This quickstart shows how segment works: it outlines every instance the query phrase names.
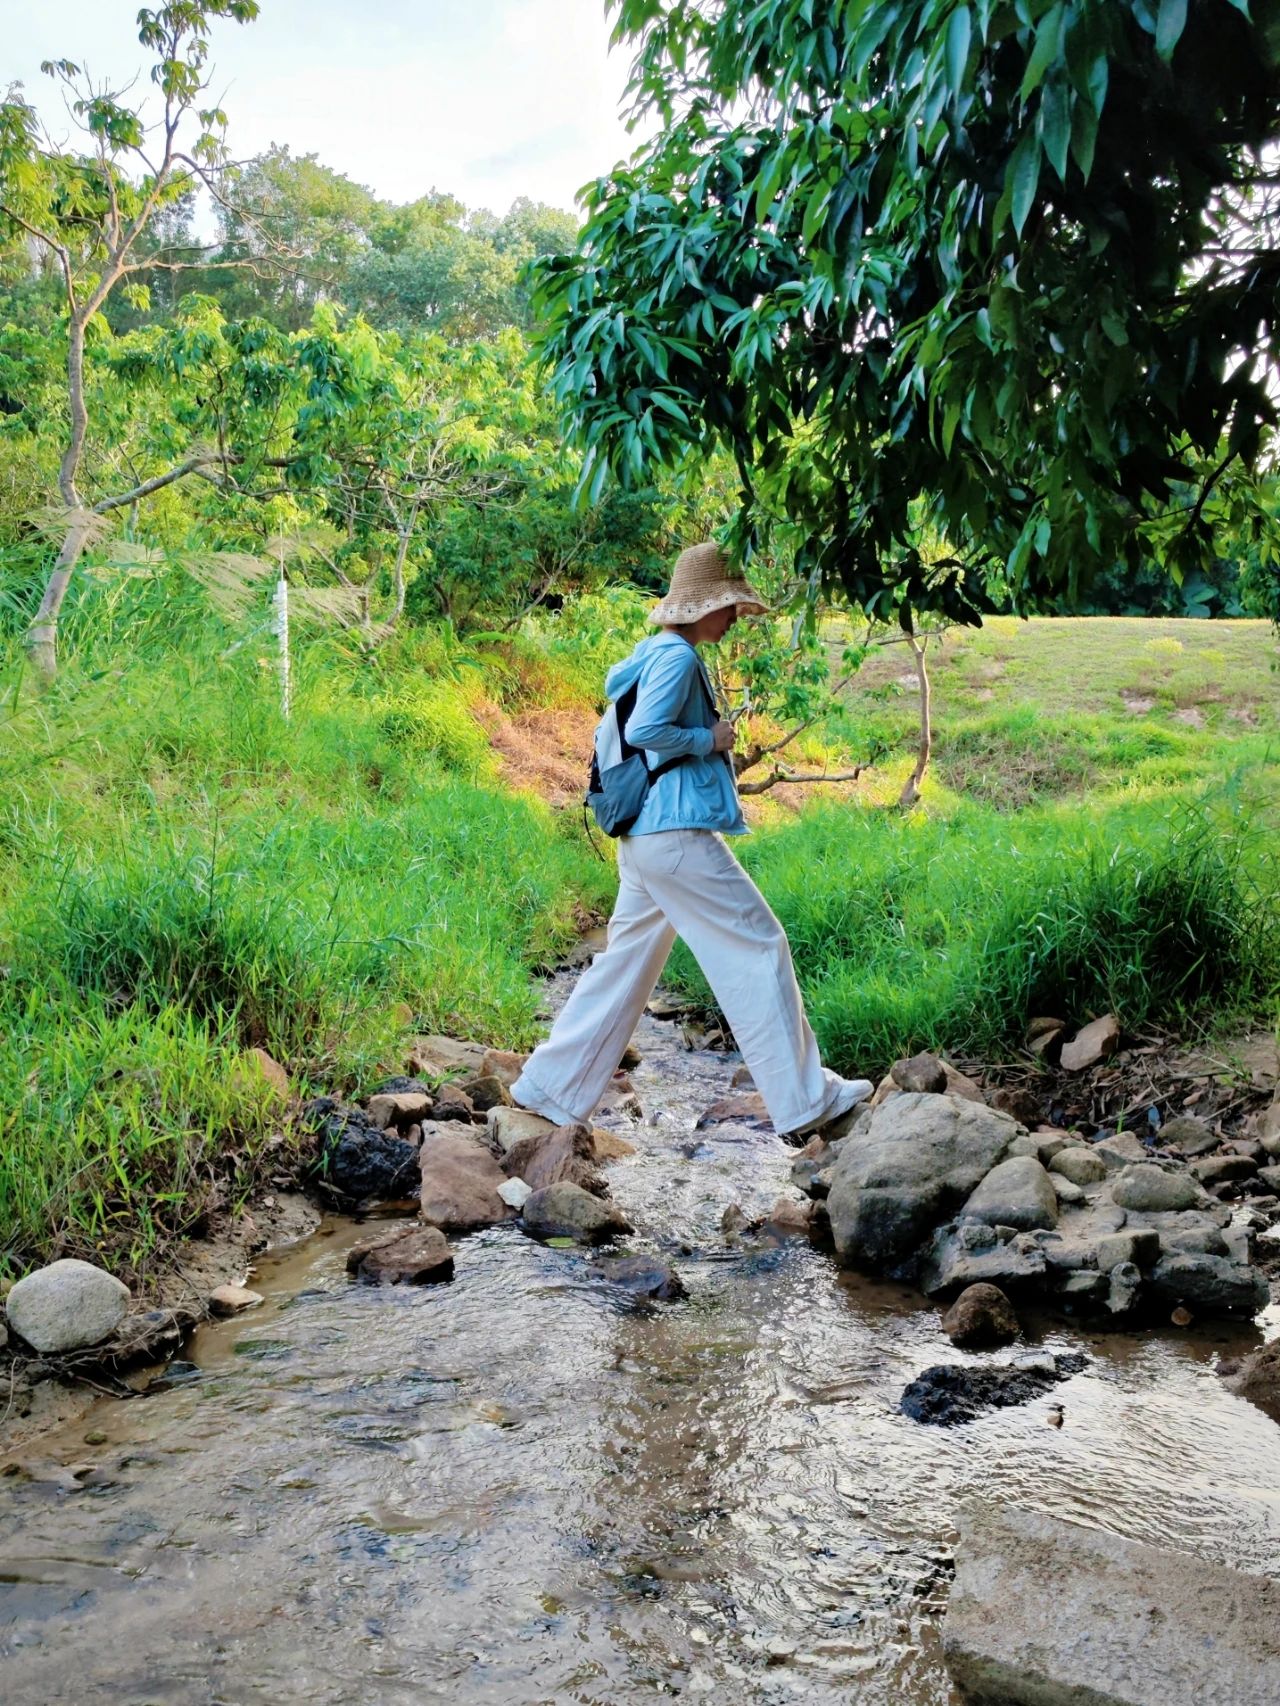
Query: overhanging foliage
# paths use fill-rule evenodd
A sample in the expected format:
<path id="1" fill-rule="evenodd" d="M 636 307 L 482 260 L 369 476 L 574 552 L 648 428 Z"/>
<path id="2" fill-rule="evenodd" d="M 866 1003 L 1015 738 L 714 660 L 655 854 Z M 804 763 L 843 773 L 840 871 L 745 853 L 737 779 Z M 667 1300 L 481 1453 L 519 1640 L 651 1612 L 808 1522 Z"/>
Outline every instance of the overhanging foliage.
<path id="1" fill-rule="evenodd" d="M 540 262 L 539 305 L 557 394 L 588 457 L 587 489 L 598 494 L 609 468 L 625 483 L 648 479 L 652 465 L 729 446 L 743 478 L 737 545 L 748 552 L 776 515 L 799 528 L 801 569 L 881 618 L 927 608 L 974 621 L 993 589 L 1019 609 L 1078 591 L 1098 568 L 1158 560 L 1177 578 L 1212 555 L 1220 529 L 1247 530 L 1274 562 L 1277 530 L 1257 486 L 1274 430 L 1280 214 L 1280 4 L 1275 0 L 796 0 L 615 0 L 618 39 L 638 46 L 631 88 L 637 109 L 662 125 L 628 165 L 594 184 L 579 253 Z"/>

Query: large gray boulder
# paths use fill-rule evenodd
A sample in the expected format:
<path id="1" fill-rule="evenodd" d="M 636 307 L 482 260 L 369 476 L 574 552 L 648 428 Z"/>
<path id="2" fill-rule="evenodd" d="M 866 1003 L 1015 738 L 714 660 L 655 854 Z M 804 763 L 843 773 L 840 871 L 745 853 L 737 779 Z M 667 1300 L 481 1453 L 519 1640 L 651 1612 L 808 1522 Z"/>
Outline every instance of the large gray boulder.
<path id="1" fill-rule="evenodd" d="M 1044 1515 L 976 1500 L 962 1507 L 956 1573 L 943 1632 L 944 1653 L 953 1677 L 967 1696 L 1025 1706 L 1273 1706 L 1280 1697 L 1280 1587 L 1275 1581 L 1234 1571 L 1183 1553 L 1141 1544 Z"/>
<path id="2" fill-rule="evenodd" d="M 1054 1228 L 1058 1219 L 1058 1202 L 1050 1175 L 1035 1156 L 1014 1155 L 997 1164 L 979 1183 L 965 1203 L 959 1215 L 960 1220 L 977 1220 L 991 1226 L 1008 1226 L 1020 1231 Z"/>
<path id="3" fill-rule="evenodd" d="M 874 1111 L 865 1130 L 845 1138 L 833 1168 L 827 1206 L 837 1255 L 843 1265 L 893 1271 L 907 1264 L 936 1225 L 954 1215 L 981 1180 L 1009 1151 L 1022 1129 L 1012 1117 L 957 1095 L 902 1092 L 887 1099 Z"/>
<path id="4" fill-rule="evenodd" d="M 9 1328 L 36 1351 L 45 1354 L 61 1354 L 95 1346 L 109 1337 L 124 1319 L 131 1296 L 126 1285 L 104 1270 L 79 1259 L 65 1258 L 38 1269 L 17 1282 L 9 1293 L 6 1308 Z"/>
<path id="5" fill-rule="evenodd" d="M 1193 1252 L 1162 1255 L 1151 1271 L 1148 1282 L 1154 1294 L 1171 1305 L 1181 1305 L 1201 1314 L 1251 1317 L 1267 1305 L 1270 1289 L 1263 1275 L 1246 1262 L 1229 1257 Z"/>

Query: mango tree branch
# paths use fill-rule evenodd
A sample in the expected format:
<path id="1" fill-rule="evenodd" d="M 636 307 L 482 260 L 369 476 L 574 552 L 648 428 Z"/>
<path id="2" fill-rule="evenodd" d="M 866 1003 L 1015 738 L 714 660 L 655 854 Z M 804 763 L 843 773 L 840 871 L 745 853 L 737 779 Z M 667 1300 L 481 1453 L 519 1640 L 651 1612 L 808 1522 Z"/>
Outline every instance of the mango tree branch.
<path id="1" fill-rule="evenodd" d="M 833 783 L 857 780 L 870 764 L 860 764 L 849 770 L 826 773 L 799 775 L 790 772 L 783 766 L 776 764 L 767 776 L 748 782 L 738 784 L 738 794 L 743 795 L 757 795 L 767 791 L 780 783 L 800 785 L 822 783 Z"/>

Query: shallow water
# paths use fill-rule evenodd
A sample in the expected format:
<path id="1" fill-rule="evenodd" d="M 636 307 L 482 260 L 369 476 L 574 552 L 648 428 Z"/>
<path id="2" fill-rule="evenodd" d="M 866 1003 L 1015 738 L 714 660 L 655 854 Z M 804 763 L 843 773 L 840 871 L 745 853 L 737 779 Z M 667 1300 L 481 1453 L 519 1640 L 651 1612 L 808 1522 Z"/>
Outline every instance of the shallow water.
<path id="1" fill-rule="evenodd" d="M 356 1702 L 619 1706 L 687 1693 L 718 1701 L 954 1706 L 938 1643 L 959 1499 L 1004 1499 L 1255 1570 L 1280 1573 L 1277 1425 L 1221 1388 L 1212 1360 L 1256 1341 L 1256 1333 L 1100 1337 L 1051 1326 L 1044 1345 L 1090 1352 L 1090 1368 L 1036 1402 L 951 1431 L 919 1426 L 895 1410 L 903 1385 L 931 1362 L 960 1358 L 938 1330 L 938 1313 L 901 1288 L 852 1279 L 807 1246 L 726 1250 L 718 1221 L 731 1201 L 758 1212 L 784 1189 L 790 1155 L 776 1139 L 731 1128 L 694 1135 L 696 1114 L 726 1090 L 733 1058 L 683 1052 L 674 1027 L 644 1021 L 636 1084 L 655 1124 L 624 1128 L 641 1153 L 611 1168 L 613 1188 L 648 1246 L 674 1259 L 692 1293 L 687 1303 L 640 1310 L 589 1277 L 584 1258 L 499 1229 L 458 1244 L 455 1282 L 428 1289 L 355 1287 L 345 1278 L 343 1252 L 361 1230 L 345 1220 L 259 1265 L 251 1281 L 267 1302 L 245 1318 L 202 1328 L 190 1348 L 191 1377 L 141 1401 L 102 1404 L 42 1450 L 56 1462 L 98 1464 L 82 1492 L 15 1477 L 0 1483 L 0 1698 L 15 1702 Z"/>

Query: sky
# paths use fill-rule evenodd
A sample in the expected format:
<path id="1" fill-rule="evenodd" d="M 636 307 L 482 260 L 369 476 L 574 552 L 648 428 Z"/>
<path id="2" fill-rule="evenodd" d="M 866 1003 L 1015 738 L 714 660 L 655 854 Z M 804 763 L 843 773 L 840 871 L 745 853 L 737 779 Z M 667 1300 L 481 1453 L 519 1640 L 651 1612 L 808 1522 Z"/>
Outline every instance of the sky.
<path id="1" fill-rule="evenodd" d="M 245 27 L 216 19 L 210 30 L 212 89 L 229 116 L 228 140 L 233 157 L 247 157 L 279 142 L 298 154 L 315 153 L 324 163 L 394 202 L 410 201 L 432 189 L 454 194 L 468 205 L 503 213 L 520 194 L 568 209 L 581 185 L 610 168 L 634 146 L 618 114 L 628 66 L 624 51 L 610 52 L 603 0 L 263 0 L 258 19 Z M 42 59 L 69 58 L 101 79 L 123 85 L 148 62 L 135 34 L 138 0 L 0 0 L 5 19 L 0 57 L 0 89 L 15 79 L 60 137 L 69 131 L 56 89 L 38 70 Z"/>

